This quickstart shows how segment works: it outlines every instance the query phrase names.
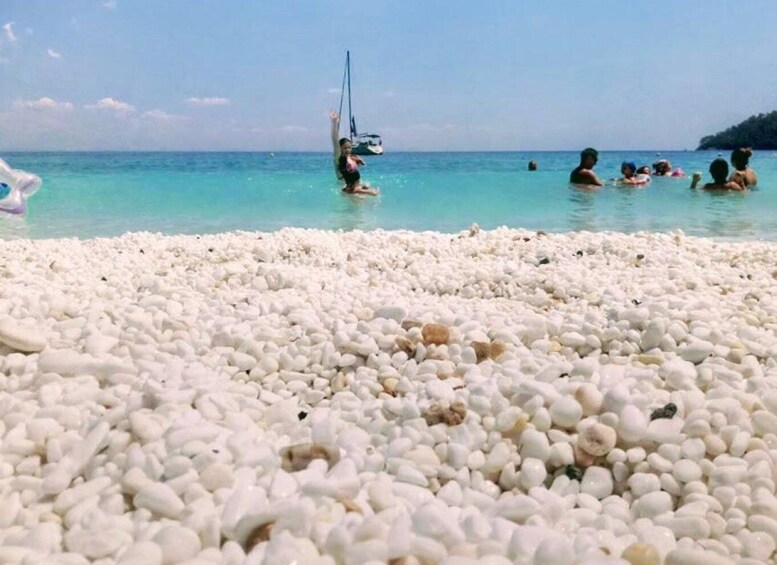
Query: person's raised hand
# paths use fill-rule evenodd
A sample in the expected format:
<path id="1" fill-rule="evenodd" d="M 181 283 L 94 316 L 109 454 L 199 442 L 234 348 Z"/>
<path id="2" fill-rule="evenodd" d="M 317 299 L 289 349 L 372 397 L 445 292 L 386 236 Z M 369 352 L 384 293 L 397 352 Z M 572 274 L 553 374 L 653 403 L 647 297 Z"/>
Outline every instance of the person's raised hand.
<path id="1" fill-rule="evenodd" d="M 702 173 L 697 171 L 698 172 L 694 172 L 692 178 L 695 181 L 700 181 L 702 178 Z"/>
<path id="2" fill-rule="evenodd" d="M 333 121 L 335 121 L 339 119 L 339 115 L 337 111 L 331 110 L 329 114 L 330 119 Z"/>

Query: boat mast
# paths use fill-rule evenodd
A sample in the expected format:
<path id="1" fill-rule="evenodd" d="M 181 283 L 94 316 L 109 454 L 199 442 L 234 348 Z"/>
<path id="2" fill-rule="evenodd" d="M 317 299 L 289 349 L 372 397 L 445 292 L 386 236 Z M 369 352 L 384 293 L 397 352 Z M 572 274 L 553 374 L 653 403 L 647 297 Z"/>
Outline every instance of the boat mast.
<path id="1" fill-rule="evenodd" d="M 350 133 L 349 137 L 352 142 L 355 132 L 352 110 L 351 93 L 351 81 L 350 58 L 350 50 L 347 51 L 346 63 L 348 82 L 348 99 L 349 121 L 349 129 Z"/>

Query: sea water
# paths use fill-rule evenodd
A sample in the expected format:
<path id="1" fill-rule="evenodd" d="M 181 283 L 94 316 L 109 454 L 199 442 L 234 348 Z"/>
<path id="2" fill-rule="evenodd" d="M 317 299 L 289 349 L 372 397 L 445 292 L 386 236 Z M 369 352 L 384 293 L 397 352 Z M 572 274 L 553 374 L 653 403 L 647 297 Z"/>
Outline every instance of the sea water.
<path id="1" fill-rule="evenodd" d="M 750 192 L 718 194 L 689 190 L 690 178 L 657 178 L 646 188 L 619 187 L 611 183 L 599 190 L 582 190 L 568 185 L 569 171 L 578 164 L 578 152 L 394 153 L 388 148 L 386 156 L 365 158 L 368 164 L 362 168 L 362 180 L 381 189 L 379 197 L 359 197 L 342 194 L 329 153 L 20 153 L 1 154 L 11 166 L 33 172 L 43 179 L 43 188 L 28 201 L 28 213 L 22 217 L 0 216 L 0 238 L 88 237 L 116 236 L 131 231 L 195 234 L 237 230 L 275 230 L 288 226 L 349 230 L 400 229 L 457 232 L 477 222 L 483 229 L 504 226 L 559 232 L 574 230 L 637 232 L 682 230 L 689 234 L 731 239 L 777 239 L 777 153 L 757 151 L 750 164 L 759 174 L 759 188 Z M 656 151 L 640 152 L 602 152 L 595 170 L 603 180 L 620 176 L 620 162 L 630 160 L 642 166 L 658 159 Z M 699 169 L 709 181 L 708 165 L 719 153 L 714 152 L 659 152 L 689 174 Z M 528 172 L 528 161 L 537 160 L 539 171 Z"/>

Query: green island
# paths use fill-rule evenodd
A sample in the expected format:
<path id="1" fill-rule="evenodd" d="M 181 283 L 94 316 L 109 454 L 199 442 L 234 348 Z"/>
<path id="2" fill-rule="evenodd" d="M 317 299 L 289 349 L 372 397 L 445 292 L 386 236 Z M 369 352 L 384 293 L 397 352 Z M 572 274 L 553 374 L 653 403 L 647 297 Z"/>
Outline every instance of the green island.
<path id="1" fill-rule="evenodd" d="M 777 149 L 777 110 L 769 113 L 754 115 L 740 123 L 716 134 L 703 137 L 699 142 L 698 150 L 711 149 L 734 149 L 740 147 L 750 147 L 754 149 L 769 150 Z"/>

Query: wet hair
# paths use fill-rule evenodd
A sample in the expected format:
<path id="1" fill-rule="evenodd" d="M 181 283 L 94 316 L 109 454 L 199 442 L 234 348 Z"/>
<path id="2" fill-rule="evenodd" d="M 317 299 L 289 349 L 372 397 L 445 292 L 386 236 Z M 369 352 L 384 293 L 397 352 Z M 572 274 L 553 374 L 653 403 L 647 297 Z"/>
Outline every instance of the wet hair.
<path id="1" fill-rule="evenodd" d="M 536 171 L 537 169 L 537 163 L 535 160 L 531 160 L 528 164 L 528 170 L 531 171 Z"/>
<path id="2" fill-rule="evenodd" d="M 634 162 L 624 161 L 621 165 L 621 169 L 625 168 L 624 167 L 629 169 L 630 170 L 634 173 L 636 173 L 637 168 L 635 163 Z"/>
<path id="3" fill-rule="evenodd" d="M 581 164 L 589 157 L 595 159 L 593 160 L 598 160 L 598 152 L 595 148 L 588 147 L 581 151 L 580 158 Z"/>
<path id="4" fill-rule="evenodd" d="M 657 175 L 667 175 L 671 173 L 671 165 L 666 159 L 662 159 L 652 164 L 654 170 Z"/>
<path id="5" fill-rule="evenodd" d="M 641 166 L 637 171 L 638 174 L 645 174 L 649 175 L 650 173 L 650 167 L 647 165 L 643 165 L 645 166 Z"/>
<path id="6" fill-rule="evenodd" d="M 339 144 L 341 148 L 346 142 L 350 142 L 351 140 L 348 138 L 344 137 L 339 140 Z"/>
<path id="7" fill-rule="evenodd" d="M 726 184 L 729 172 L 729 167 L 727 161 L 722 158 L 717 158 L 710 163 L 709 171 L 712 176 L 716 184 Z"/>
<path id="8" fill-rule="evenodd" d="M 752 149 L 748 148 L 738 148 L 733 150 L 731 154 L 731 162 L 734 167 L 738 170 L 742 170 L 746 168 L 753 153 Z"/>

